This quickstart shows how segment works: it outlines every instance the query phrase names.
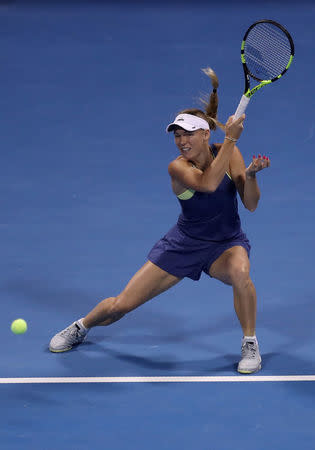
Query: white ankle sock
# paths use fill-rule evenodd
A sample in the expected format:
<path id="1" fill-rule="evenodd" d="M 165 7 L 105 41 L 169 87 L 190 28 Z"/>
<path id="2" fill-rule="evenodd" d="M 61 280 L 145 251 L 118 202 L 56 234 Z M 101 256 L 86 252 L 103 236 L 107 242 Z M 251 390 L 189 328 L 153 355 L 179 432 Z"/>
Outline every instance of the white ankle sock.
<path id="1" fill-rule="evenodd" d="M 255 334 L 254 336 L 244 336 L 243 339 L 246 340 L 255 340 L 253 341 L 257 342 L 257 338 Z"/>
<path id="2" fill-rule="evenodd" d="M 86 328 L 83 324 L 83 319 L 85 318 L 82 318 L 78 320 L 78 321 L 80 325 L 83 329 L 84 331 L 88 332 L 89 330 L 89 328 Z"/>

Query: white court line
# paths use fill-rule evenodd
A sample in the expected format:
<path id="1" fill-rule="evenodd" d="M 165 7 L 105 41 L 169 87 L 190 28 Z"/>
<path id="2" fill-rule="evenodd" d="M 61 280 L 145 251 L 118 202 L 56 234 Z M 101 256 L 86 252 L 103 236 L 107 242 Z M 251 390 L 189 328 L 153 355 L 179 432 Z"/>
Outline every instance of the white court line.
<path id="1" fill-rule="evenodd" d="M 275 376 L 249 376 L 243 376 L 158 376 L 136 377 L 43 377 L 21 378 L 0 378 L 0 384 L 38 384 L 61 383 L 162 383 L 199 382 L 290 382 L 315 381 L 315 375 L 297 375 Z"/>

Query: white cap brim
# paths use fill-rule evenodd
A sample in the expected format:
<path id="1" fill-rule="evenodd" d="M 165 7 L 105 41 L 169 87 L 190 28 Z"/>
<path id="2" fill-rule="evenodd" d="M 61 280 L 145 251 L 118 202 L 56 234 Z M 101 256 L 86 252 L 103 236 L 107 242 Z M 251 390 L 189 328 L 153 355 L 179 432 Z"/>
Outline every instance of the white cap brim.
<path id="1" fill-rule="evenodd" d="M 203 129 L 208 130 L 210 129 L 209 125 L 207 121 L 197 116 L 190 114 L 180 114 L 175 118 L 174 122 L 170 123 L 166 128 L 166 132 L 168 132 L 173 131 L 175 127 L 179 127 L 182 128 L 187 131 L 195 131 L 199 129 Z"/>

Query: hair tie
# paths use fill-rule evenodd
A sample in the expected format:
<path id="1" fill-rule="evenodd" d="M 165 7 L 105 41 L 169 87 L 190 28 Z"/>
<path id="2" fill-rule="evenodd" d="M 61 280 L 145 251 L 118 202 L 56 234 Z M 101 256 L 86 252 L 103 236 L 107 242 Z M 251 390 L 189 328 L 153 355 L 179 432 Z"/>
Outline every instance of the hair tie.
<path id="1" fill-rule="evenodd" d="M 214 94 L 218 91 L 217 90 L 216 88 L 213 88 L 213 92 Z"/>

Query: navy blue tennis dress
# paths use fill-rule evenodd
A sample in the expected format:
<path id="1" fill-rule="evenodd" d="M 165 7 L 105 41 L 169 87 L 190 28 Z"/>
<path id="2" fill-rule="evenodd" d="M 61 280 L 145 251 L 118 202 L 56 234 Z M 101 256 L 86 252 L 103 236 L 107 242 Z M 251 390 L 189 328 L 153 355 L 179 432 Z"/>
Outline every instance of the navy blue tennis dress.
<path id="1" fill-rule="evenodd" d="M 243 246 L 249 255 L 251 246 L 246 236 L 242 231 L 238 208 L 237 193 L 235 184 L 227 172 L 215 192 L 211 193 L 200 192 L 188 189 L 177 197 L 180 203 L 182 211 L 175 226 L 161 239 L 157 242 L 148 254 L 148 259 L 163 270 L 179 278 L 189 277 L 193 280 L 199 280 L 202 272 L 209 274 L 209 270 L 213 262 L 226 250 L 234 246 Z M 216 147 L 212 144 L 211 148 L 214 158 L 217 153 Z"/>

